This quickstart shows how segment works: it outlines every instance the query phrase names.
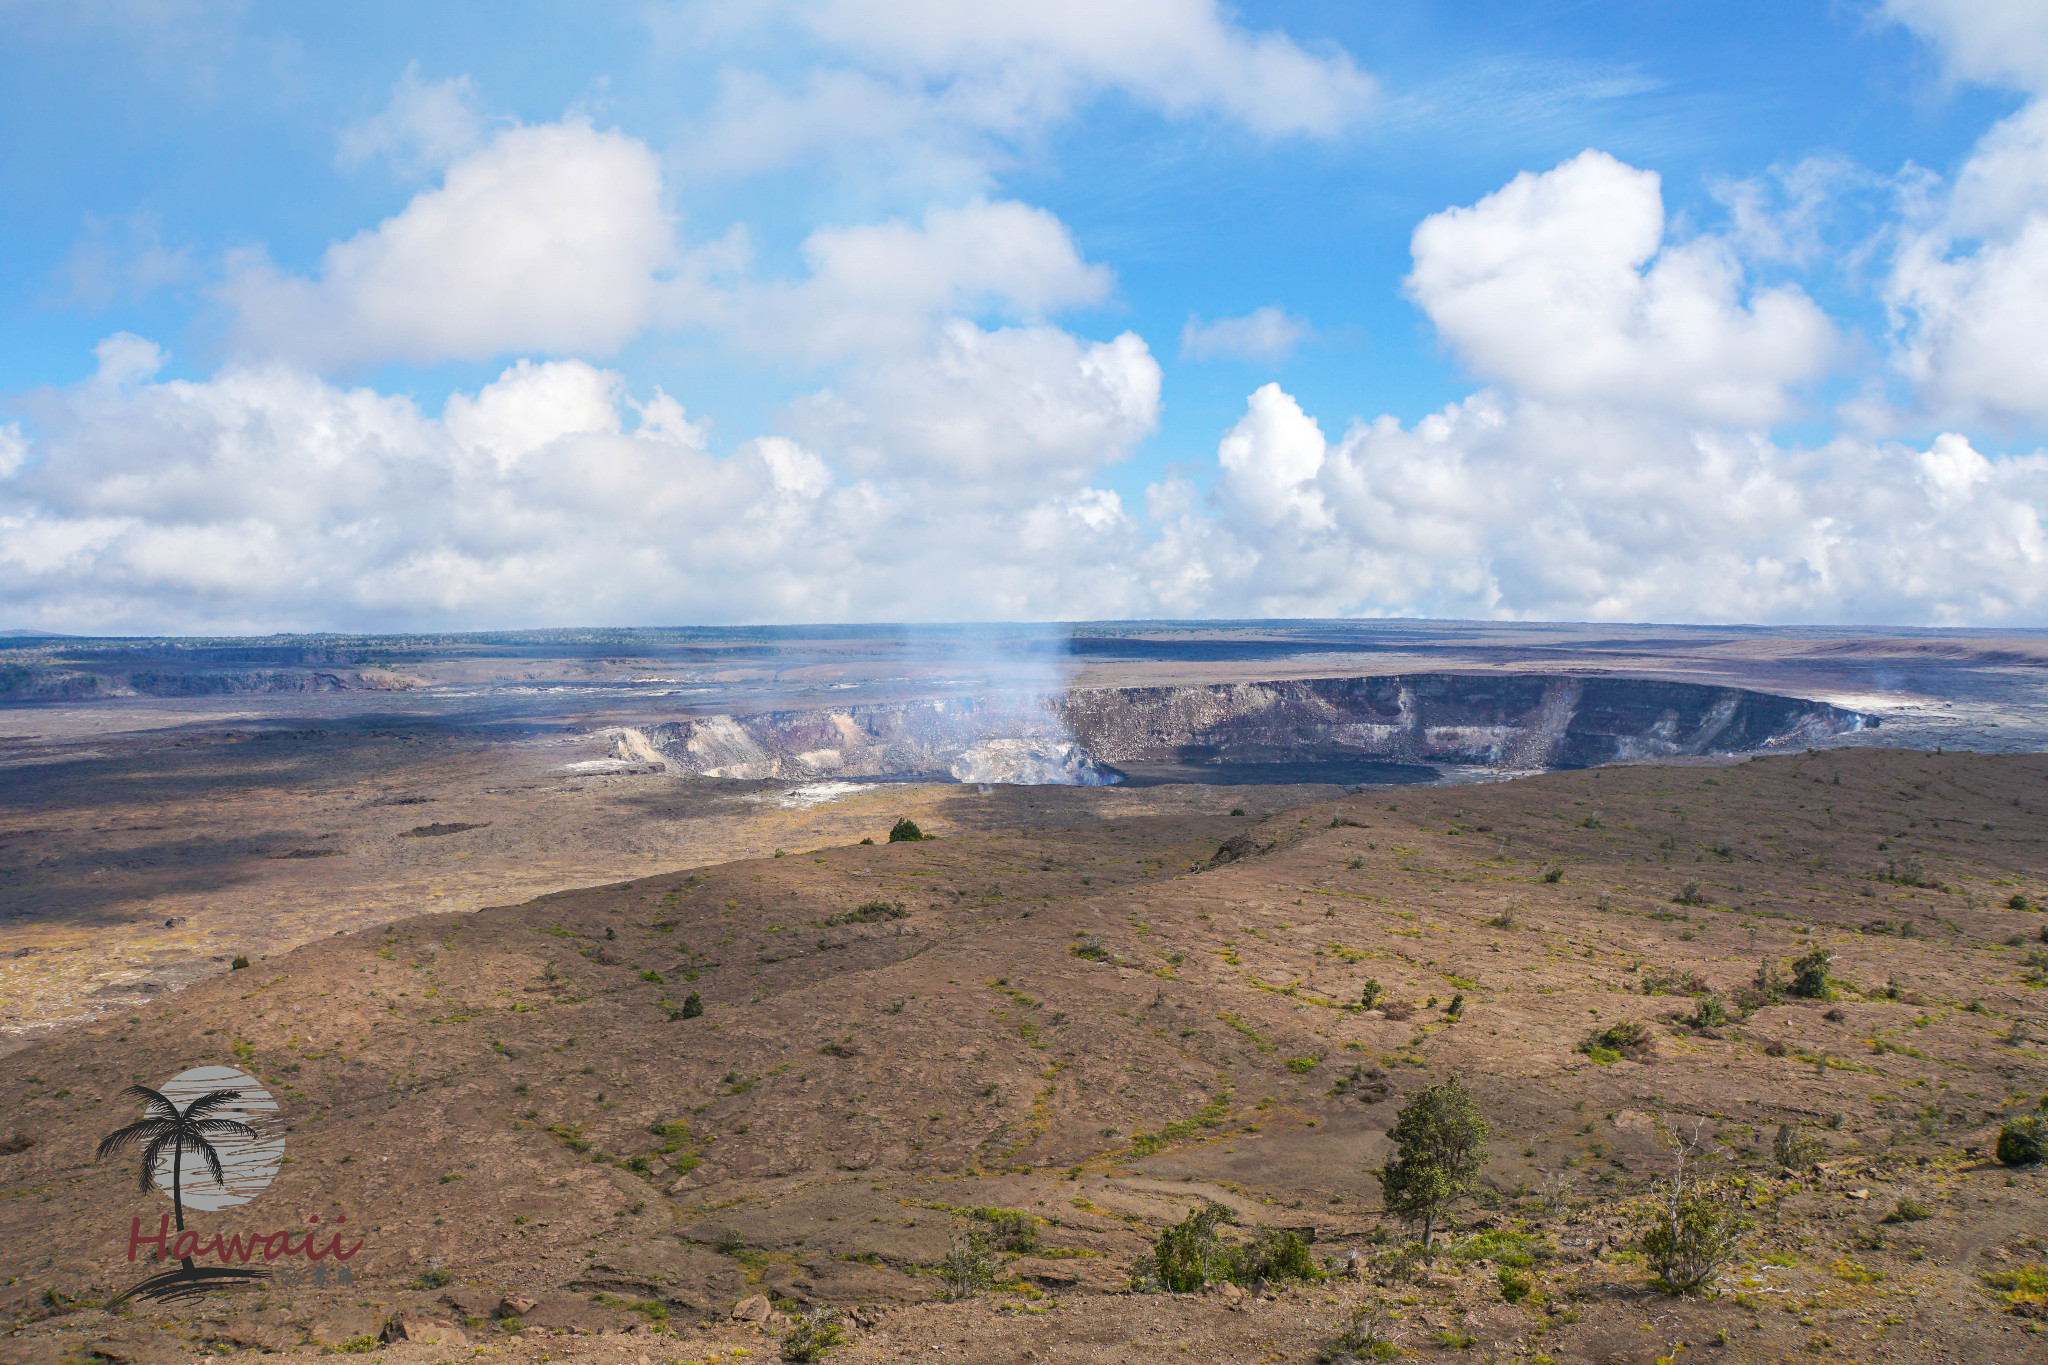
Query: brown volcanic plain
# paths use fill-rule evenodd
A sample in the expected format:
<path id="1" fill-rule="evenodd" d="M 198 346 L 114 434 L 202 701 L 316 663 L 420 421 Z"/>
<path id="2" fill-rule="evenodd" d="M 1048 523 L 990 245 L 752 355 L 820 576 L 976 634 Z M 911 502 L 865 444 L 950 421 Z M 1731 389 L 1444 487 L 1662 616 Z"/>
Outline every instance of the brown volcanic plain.
<path id="1" fill-rule="evenodd" d="M 0 1358 L 187 1359 L 199 1349 L 340 1347 L 409 1310 L 465 1324 L 466 1343 L 384 1347 L 401 1358 L 724 1362 L 775 1355 L 772 1329 L 729 1320 L 746 1296 L 849 1312 L 850 1341 L 832 1360 L 1312 1360 L 1362 1301 L 1388 1301 L 1405 1350 L 1441 1360 L 1694 1360 L 2040 1360 L 2047 1338 L 1982 1277 L 2041 1264 L 2048 1237 L 2048 1175 L 1990 1161 L 1991 1136 L 2048 1094 L 2042 913 L 2048 893 L 2048 757 L 1841 749 L 1729 762 L 1613 767 L 1474 786 L 1379 788 L 1258 808 L 1231 789 L 954 791 L 963 812 L 936 841 L 801 849 L 325 937 L 63 1033 L 0 1060 L 18 1150 L 0 1157 L 0 1267 L 17 1325 Z M 288 1164 L 261 1201 L 196 1225 L 246 1232 L 343 1214 L 365 1240 L 349 1290 L 280 1285 L 110 1318 L 91 1305 L 142 1276 L 125 1258 L 129 1219 L 165 1206 L 136 1196 L 133 1161 L 93 1162 L 94 1141 L 136 1115 L 116 1091 L 208 1060 L 248 1066 L 278 1093 L 291 1126 Z M 1214 1199 L 1245 1224 L 1312 1229 L 1319 1258 L 1399 1241 L 1370 1173 L 1404 1097 L 1454 1071 L 1470 1084 L 1495 1132 L 1482 1197 L 1459 1208 L 1452 1254 L 1412 1285 L 1345 1277 L 1248 1301 L 1124 1293 L 1130 1268 L 1165 1224 Z M 1759 1224 L 1717 1297 L 1686 1301 L 1655 1294 L 1632 1247 L 1649 1182 L 1671 1169 L 1667 1138 L 1700 1122 Z M 1037 1237 L 988 1296 L 945 1305 L 933 1270 L 972 1208 L 1021 1210 Z M 1835 953 L 1835 999 L 1768 1004 L 1722 1028 L 1690 1028 L 1692 977 L 1729 999 L 1767 961 L 1779 969 L 1817 945 Z M 1520 1232 L 1534 1252 L 1532 1296 L 1506 1304 L 1485 1256 L 1480 1230 Z M 1632 1020 L 1655 1034 L 1642 1058 L 1602 1064 L 1576 1049 L 1592 1032 Z M 1770 1158 L 1773 1133 L 1806 1124 L 1822 1163 L 1785 1174 Z M 576 1324 L 645 1327 L 640 1336 L 554 1336 Z M 522 1320 L 490 1316 L 501 1296 L 538 1299 Z M 1356 1007 L 1368 977 L 1383 985 L 1388 1009 Z M 671 1017 L 689 991 L 703 994 L 702 1018 Z M 872 902 L 901 903 L 902 918 L 860 919 Z M 1540 1184 L 1561 1173 L 1574 1188 L 1546 1202 Z M 1910 1199 L 1930 1217 L 1884 1222 Z"/>

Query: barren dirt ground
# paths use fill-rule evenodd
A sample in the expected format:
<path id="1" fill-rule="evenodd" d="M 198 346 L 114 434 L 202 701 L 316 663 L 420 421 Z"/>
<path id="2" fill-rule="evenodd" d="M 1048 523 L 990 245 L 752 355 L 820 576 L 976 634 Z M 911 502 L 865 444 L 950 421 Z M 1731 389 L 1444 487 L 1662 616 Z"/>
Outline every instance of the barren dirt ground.
<path id="1" fill-rule="evenodd" d="M 905 813 L 941 832 L 988 828 L 996 813 L 974 788 L 948 784 L 881 784 L 818 805 L 790 797 L 787 783 L 684 783 L 656 772 L 578 772 L 611 752 L 591 722 L 523 723 L 497 734 L 408 713 L 361 717 L 353 706 L 259 701 L 235 710 L 212 703 L 105 703 L 73 708 L 0 709 L 0 1049 L 160 996 L 225 969 L 236 954 L 260 958 L 318 937 L 428 911 L 457 911 L 608 880 L 882 834 Z M 1081 793 L 1060 805 L 1064 819 L 1246 805 L 1264 812 L 1333 788 L 1257 788 L 1238 792 L 1179 788 Z M 999 815 L 1028 825 L 1037 818 L 1029 796 Z"/>
<path id="2" fill-rule="evenodd" d="M 1837 749 L 1719 765 L 1614 768 L 1455 788 L 1399 788 L 1229 814 L 1215 788 L 1170 810 L 1105 807 L 1106 792 L 957 789 L 940 840 L 868 846 L 792 836 L 767 855 L 326 937 L 50 1037 L 0 1061 L 17 1135 L 0 1146 L 0 1268 L 14 1325 L 0 1359 L 186 1360 L 199 1351 L 364 1348 L 393 1316 L 423 1318 L 392 1358 L 700 1362 L 775 1359 L 790 1310 L 844 1314 L 840 1360 L 1135 1361 L 1315 1359 L 1360 1302 L 1383 1302 L 1404 1352 L 1447 1361 L 2040 1360 L 2048 1337 L 1985 1276 L 2043 1266 L 2048 1175 L 1989 1160 L 1992 1134 L 2048 1097 L 2042 993 L 2048 974 L 2048 758 Z M 345 1217 L 364 1240 L 348 1290 L 285 1283 L 112 1318 L 93 1306 L 144 1273 L 125 1259 L 130 1221 L 167 1205 L 135 1194 L 133 1160 L 91 1161 L 95 1139 L 137 1114 L 115 1091 L 210 1060 L 250 1067 L 284 1103 L 290 1163 L 255 1204 L 200 1218 L 201 1236 Z M 1433 1269 L 1403 1280 L 1372 1259 L 1401 1239 L 1368 1172 L 1405 1097 L 1455 1071 L 1493 1124 L 1492 1161 Z M 1241 1225 L 1301 1228 L 1326 1264 L 1360 1250 L 1369 1270 L 1251 1299 L 1124 1292 L 1159 1229 L 1205 1199 L 1226 1204 Z M 1656 1294 L 1635 1245 L 1649 1183 L 1670 1169 L 1669 1137 L 1696 1124 L 1758 1225 L 1712 1298 Z M 936 1265 L 981 1209 L 1022 1213 L 996 1289 L 964 1303 L 937 1303 Z M 1695 1027 L 1702 991 L 1724 1000 L 1819 945 L 1834 954 L 1829 998 L 1764 1003 L 1722 1025 Z M 1618 1059 L 1579 1050 L 1593 1033 L 1642 1023 L 1647 1041 Z M 1783 1123 L 1819 1145 L 1788 1172 L 1771 1155 Z M 1507 1304 L 1494 1272 L 1521 1263 L 1534 1292 Z M 675 1017 L 694 990 L 704 1015 Z"/>

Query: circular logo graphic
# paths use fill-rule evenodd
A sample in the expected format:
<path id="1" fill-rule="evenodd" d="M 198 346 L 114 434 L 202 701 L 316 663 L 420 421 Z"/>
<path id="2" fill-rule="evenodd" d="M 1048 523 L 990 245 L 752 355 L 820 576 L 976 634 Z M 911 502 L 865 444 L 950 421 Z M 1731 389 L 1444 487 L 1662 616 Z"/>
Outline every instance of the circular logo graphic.
<path id="1" fill-rule="evenodd" d="M 217 1183 L 203 1156 L 187 1144 L 179 1161 L 180 1196 L 186 1209 L 217 1210 L 241 1205 L 257 1197 L 271 1182 L 278 1172 L 286 1138 L 278 1122 L 279 1104 L 256 1078 L 232 1066 L 201 1066 L 180 1073 L 156 1088 L 182 1111 L 196 1099 L 213 1091 L 237 1091 L 240 1096 L 204 1111 L 201 1118 L 229 1120 L 248 1125 L 257 1135 L 253 1138 L 232 1132 L 205 1134 L 219 1160 L 224 1183 Z M 160 1156 L 152 1172 L 155 1186 L 169 1195 L 172 1188 L 173 1153 L 167 1149 Z"/>

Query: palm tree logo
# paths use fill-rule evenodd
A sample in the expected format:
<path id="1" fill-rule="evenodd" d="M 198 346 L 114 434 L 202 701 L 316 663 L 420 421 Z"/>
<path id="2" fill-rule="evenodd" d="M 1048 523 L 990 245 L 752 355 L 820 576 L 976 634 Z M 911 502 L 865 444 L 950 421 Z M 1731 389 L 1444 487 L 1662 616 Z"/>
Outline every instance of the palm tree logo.
<path id="1" fill-rule="evenodd" d="M 259 1134 L 245 1122 L 209 1116 L 219 1107 L 242 1097 L 238 1090 L 213 1090 L 194 1099 L 182 1110 L 161 1092 L 135 1084 L 119 1093 L 145 1100 L 145 1118 L 105 1136 L 99 1144 L 95 1158 L 101 1160 L 137 1142 L 142 1143 L 139 1192 L 147 1193 L 160 1158 L 167 1148 L 172 1154 L 171 1194 L 177 1231 L 184 1231 L 182 1184 L 182 1156 L 188 1148 L 201 1158 L 216 1184 L 225 1187 L 226 1179 L 217 1148 L 210 1139 L 212 1135 L 232 1135 L 254 1140 Z"/>
<path id="2" fill-rule="evenodd" d="M 224 1140 L 245 1152 L 264 1135 L 245 1121 L 220 1116 L 219 1111 L 244 1099 L 242 1089 L 212 1089 L 196 1095 L 181 1107 L 172 1096 L 139 1084 L 126 1087 L 120 1094 L 144 1101 L 144 1117 L 105 1136 L 97 1146 L 97 1160 L 140 1144 L 139 1190 L 146 1194 L 153 1182 L 165 1186 L 172 1199 L 177 1233 L 185 1230 L 184 1156 L 190 1152 L 218 1190 L 202 1194 L 200 1203 L 213 1206 L 243 1202 L 254 1192 L 239 1192 L 230 1185 L 230 1172 L 217 1143 Z M 132 1297 L 169 1301 L 268 1278 L 269 1269 L 199 1265 L 187 1254 L 176 1269 L 144 1281 L 106 1305 L 111 1309 Z M 165 1087 L 174 1090 L 195 1073 L 184 1073 Z M 161 1169 L 168 1155 L 168 1181 Z M 230 1163 L 243 1153 L 231 1151 Z M 227 1076 L 241 1075 L 223 1068 Z"/>

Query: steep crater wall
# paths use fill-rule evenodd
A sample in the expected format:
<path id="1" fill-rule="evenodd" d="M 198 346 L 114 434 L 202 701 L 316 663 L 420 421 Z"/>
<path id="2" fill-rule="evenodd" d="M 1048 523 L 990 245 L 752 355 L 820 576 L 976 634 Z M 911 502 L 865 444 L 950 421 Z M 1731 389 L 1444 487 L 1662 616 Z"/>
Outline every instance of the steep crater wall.
<path id="1" fill-rule="evenodd" d="M 1793 746 L 1876 725 L 1873 719 L 1819 702 L 1735 688 L 1606 677 L 1417 674 L 1166 688 L 1080 689 L 1049 697 L 994 696 L 695 718 L 615 733 L 615 751 L 621 759 L 658 759 L 680 773 L 709 777 L 792 780 L 863 778 L 1098 785 L 1113 782 L 1409 782 L 1438 780 L 1446 767 L 1523 771 L 1590 766 L 1618 760 L 1752 751 Z"/>

